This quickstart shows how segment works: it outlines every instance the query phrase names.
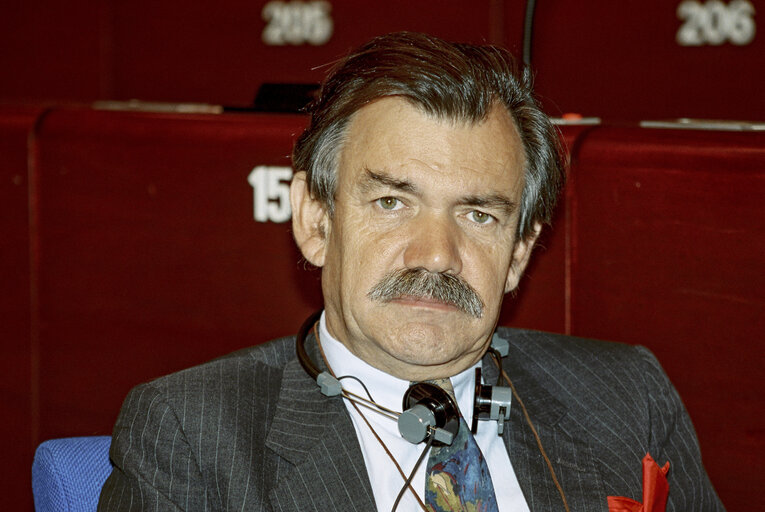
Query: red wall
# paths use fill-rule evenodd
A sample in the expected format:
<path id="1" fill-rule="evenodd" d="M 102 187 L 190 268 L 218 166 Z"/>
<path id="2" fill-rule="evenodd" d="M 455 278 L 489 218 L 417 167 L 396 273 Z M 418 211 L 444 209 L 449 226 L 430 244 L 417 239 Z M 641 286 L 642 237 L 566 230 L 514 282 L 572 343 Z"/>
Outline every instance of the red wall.
<path id="1" fill-rule="evenodd" d="M 242 106 L 250 105 L 261 82 L 318 82 L 324 76 L 327 66 L 372 36 L 400 30 L 428 32 L 449 39 L 494 43 L 518 50 L 521 44 L 523 0 L 477 0 L 470 2 L 432 2 L 424 0 L 389 0 L 385 2 L 360 2 L 353 0 L 286 2 L 227 0 L 223 2 L 154 1 L 140 0 L 121 2 L 110 0 L 73 3 L 49 0 L 23 3 L 5 9 L 0 21 L 0 70 L 6 71 L 8 79 L 0 81 L 0 100 L 52 101 L 71 100 L 81 101 L 138 99 L 156 101 L 195 102 Z M 263 38 L 272 28 L 287 35 L 286 44 L 267 44 Z M 329 26 L 332 34 L 327 41 L 316 45 L 299 36 L 323 33 Z"/>
<path id="2" fill-rule="evenodd" d="M 643 0 L 557 0 L 536 2 L 532 52 L 532 61 L 537 71 L 537 92 L 542 95 L 547 110 L 552 114 L 571 112 L 614 119 L 661 119 L 676 118 L 765 120 L 765 96 L 758 93 L 758 84 L 765 80 L 765 38 L 758 24 L 765 9 L 765 2 L 758 0 L 735 1 Z"/>
<path id="3" fill-rule="evenodd" d="M 330 64 L 371 36 L 397 30 L 426 31 L 449 39 L 500 44 L 520 55 L 524 36 L 528 37 L 539 91 L 550 114 L 572 112 L 612 119 L 703 118 L 765 120 L 765 99 L 756 86 L 765 80 L 765 39 L 757 26 L 765 5 L 764 0 L 622 0 L 562 0 L 535 2 L 533 31 L 524 34 L 525 0 L 478 0 L 470 2 L 434 2 L 427 0 L 391 0 L 384 2 L 360 2 L 352 0 L 289 2 L 226 0 L 220 2 L 146 1 L 119 2 L 114 0 L 74 2 L 46 0 L 5 6 L 0 19 L 0 101 L 60 101 L 129 100 L 192 102 L 241 106 L 250 105 L 260 84 L 267 82 L 319 82 Z M 276 45 L 267 42 L 270 33 L 281 27 L 288 40 Z M 326 33 L 329 39 L 309 39 Z"/>
<path id="4" fill-rule="evenodd" d="M 27 168 L 27 138 L 41 109 L 0 107 L 0 224 L 0 281 L 4 293 L 0 293 L 0 317 L 2 321 L 3 340 L 0 344 L 0 417 L 6 419 L 0 423 L 0 437 L 3 441 L 3 461 L 0 465 L 0 488 L 7 502 L 20 505 L 29 503 L 31 489 L 28 477 L 32 456 L 38 440 L 38 402 L 37 372 L 33 363 L 38 352 L 32 332 L 32 318 L 30 305 L 32 300 L 30 266 L 29 192 Z"/>

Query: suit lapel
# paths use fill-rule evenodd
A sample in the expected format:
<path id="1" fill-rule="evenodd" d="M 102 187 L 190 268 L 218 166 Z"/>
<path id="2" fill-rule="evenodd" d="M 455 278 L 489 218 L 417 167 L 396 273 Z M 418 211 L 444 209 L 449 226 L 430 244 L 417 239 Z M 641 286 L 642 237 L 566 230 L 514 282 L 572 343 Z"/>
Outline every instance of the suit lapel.
<path id="1" fill-rule="evenodd" d="M 296 359 L 285 366 L 280 394 L 272 424 L 266 442 L 268 448 L 291 465 L 285 469 L 280 463 L 275 484 L 269 495 L 274 510 L 291 511 L 367 511 L 375 509 L 373 494 L 355 431 L 341 398 L 323 396 L 318 386 L 304 371 Z M 321 363 L 321 358 L 317 357 L 314 340 L 310 336 L 308 349 L 314 361 Z"/>
<path id="2" fill-rule="evenodd" d="M 512 351 L 504 360 L 503 364 L 526 408 L 565 495 L 570 511 L 607 512 L 607 500 L 601 477 L 596 467 L 591 449 L 581 428 L 568 414 L 566 407 L 523 368 L 523 363 Z M 518 401 L 513 399 L 511 409 L 510 428 L 505 430 L 503 437 L 509 453 L 512 466 L 531 511 L 543 510 L 550 511 L 564 510 L 563 501 L 551 475 L 536 438 L 525 417 L 523 409 Z M 487 369 L 487 382 L 492 382 L 496 377 L 495 364 L 485 358 L 483 367 Z"/>

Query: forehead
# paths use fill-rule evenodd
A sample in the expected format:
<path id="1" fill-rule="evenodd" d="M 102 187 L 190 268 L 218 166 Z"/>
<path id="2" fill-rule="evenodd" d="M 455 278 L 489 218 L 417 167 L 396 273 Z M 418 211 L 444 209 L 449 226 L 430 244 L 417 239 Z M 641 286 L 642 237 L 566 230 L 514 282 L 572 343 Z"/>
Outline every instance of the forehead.
<path id="1" fill-rule="evenodd" d="M 513 120 L 505 108 L 500 105 L 494 107 L 486 118 L 476 123 L 434 117 L 424 112 L 403 98 L 387 97 L 367 105 L 356 112 L 350 122 L 340 156 L 340 182 L 344 181 L 366 169 L 409 174 L 421 171 L 440 174 L 444 177 L 461 180 L 500 181 L 505 185 L 522 180 L 525 158 L 520 136 Z"/>

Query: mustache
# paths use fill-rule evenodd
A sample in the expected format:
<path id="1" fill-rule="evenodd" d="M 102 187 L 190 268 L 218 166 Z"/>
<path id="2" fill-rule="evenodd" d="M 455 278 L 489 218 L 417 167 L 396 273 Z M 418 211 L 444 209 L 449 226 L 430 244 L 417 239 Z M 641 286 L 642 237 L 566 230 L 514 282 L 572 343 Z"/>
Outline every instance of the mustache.
<path id="1" fill-rule="evenodd" d="M 368 292 L 368 297 L 374 301 L 387 302 L 406 296 L 431 299 L 451 305 L 476 318 L 480 318 L 483 312 L 484 304 L 475 289 L 461 277 L 449 274 L 431 272 L 422 267 L 411 269 L 403 269 L 389 273 Z"/>

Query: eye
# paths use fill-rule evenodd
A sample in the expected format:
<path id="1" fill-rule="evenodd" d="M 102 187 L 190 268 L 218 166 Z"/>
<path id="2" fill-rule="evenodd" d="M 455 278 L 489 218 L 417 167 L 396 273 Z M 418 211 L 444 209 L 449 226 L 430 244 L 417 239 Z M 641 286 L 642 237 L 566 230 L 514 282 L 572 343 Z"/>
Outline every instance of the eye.
<path id="1" fill-rule="evenodd" d="M 376 200 L 377 205 L 386 210 L 396 210 L 401 209 L 402 205 L 401 201 L 394 197 L 386 196 L 388 197 L 383 197 Z"/>
<path id="2" fill-rule="evenodd" d="M 478 224 L 489 224 L 497 220 L 493 216 L 487 213 L 478 210 L 474 210 L 468 213 L 468 217 L 470 220 Z"/>

